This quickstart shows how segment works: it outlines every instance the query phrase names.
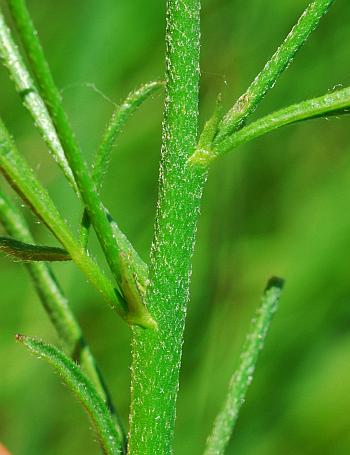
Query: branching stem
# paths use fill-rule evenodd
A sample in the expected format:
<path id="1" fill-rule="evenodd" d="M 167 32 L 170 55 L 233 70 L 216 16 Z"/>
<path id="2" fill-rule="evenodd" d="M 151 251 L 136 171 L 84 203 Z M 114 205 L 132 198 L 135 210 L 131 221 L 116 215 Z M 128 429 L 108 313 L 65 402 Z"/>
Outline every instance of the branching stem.
<path id="1" fill-rule="evenodd" d="M 310 3 L 284 41 L 254 80 L 247 90 L 238 100 L 224 118 L 215 141 L 216 146 L 229 135 L 243 126 L 246 119 L 256 108 L 265 95 L 275 84 L 277 80 L 293 60 L 297 52 L 307 40 L 312 32 L 318 25 L 321 19 L 327 12 L 334 0 L 315 0 Z"/>

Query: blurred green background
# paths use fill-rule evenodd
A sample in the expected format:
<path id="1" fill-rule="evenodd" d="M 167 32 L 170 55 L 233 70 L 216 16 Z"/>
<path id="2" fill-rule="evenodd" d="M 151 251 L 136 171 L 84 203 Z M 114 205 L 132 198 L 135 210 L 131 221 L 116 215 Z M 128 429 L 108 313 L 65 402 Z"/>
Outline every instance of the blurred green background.
<path id="1" fill-rule="evenodd" d="M 286 288 L 228 453 L 262 455 L 298 454 L 349 455 L 350 449 L 350 162 L 349 117 L 340 119 L 316 120 L 277 131 L 237 150 L 213 166 L 205 193 L 194 262 L 192 296 L 188 314 L 176 432 L 176 454 L 200 454 L 213 419 L 221 403 L 250 319 L 269 275 L 276 274 L 287 278 Z M 28 0 L 67 110 L 89 162 L 114 105 L 141 82 L 164 77 L 164 0 L 100 0 L 56 1 Z M 92 437 L 83 411 L 47 366 L 32 357 L 13 340 L 16 332 L 39 336 L 52 343 L 58 342 L 22 265 L 0 257 L 0 440 L 16 455 L 99 454 L 99 449 Z M 202 0 L 201 124 L 210 115 L 217 93 L 221 90 L 228 107 L 244 90 L 276 48 L 307 4 L 307 0 Z M 163 97 L 158 94 L 133 117 L 119 142 L 103 192 L 104 202 L 146 259 L 150 247 L 155 211 Z M 304 98 L 316 96 L 350 84 L 350 2 L 339 0 L 259 109 L 255 117 Z M 58 265 L 54 267 L 96 356 L 119 409 L 126 422 L 129 402 L 129 330 L 104 304 L 73 265 Z M 76 228 L 82 210 L 52 160 L 17 96 L 2 66 L 0 70 L 0 111 L 22 151 L 34 167 L 72 227 Z M 24 211 L 38 242 L 55 244 L 55 240 L 25 207 Z M 95 255 L 100 258 L 95 238 L 90 241 Z M 93 83 L 104 95 L 91 88 Z"/>

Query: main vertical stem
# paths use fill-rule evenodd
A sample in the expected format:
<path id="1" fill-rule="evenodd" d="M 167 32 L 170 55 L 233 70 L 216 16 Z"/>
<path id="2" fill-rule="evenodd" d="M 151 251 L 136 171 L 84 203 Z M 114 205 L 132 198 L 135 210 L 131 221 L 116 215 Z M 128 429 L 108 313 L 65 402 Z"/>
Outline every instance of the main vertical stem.
<path id="1" fill-rule="evenodd" d="M 200 0 L 168 0 L 167 5 L 166 56 L 166 96 L 163 129 L 163 141 L 160 171 L 160 181 L 159 200 L 151 258 L 151 283 L 149 293 L 149 303 L 151 311 L 158 323 L 159 328 L 158 332 L 133 327 L 132 396 L 128 455 L 168 455 L 172 453 L 176 403 L 186 311 L 189 294 L 191 263 L 202 191 L 206 175 L 200 170 L 189 167 L 186 163 L 196 144 L 198 115 L 199 58 L 200 36 Z"/>

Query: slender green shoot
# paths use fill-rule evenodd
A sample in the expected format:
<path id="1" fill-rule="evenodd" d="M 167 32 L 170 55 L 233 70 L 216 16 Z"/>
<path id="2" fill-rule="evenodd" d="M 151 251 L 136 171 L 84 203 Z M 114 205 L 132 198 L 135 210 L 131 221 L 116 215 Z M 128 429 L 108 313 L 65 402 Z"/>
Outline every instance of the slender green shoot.
<path id="1" fill-rule="evenodd" d="M 13 257 L 22 262 L 46 261 L 50 262 L 57 261 L 70 261 L 71 257 L 67 251 L 61 248 L 47 246 L 35 245 L 23 242 L 12 238 L 0 236 L 0 251 L 5 253 L 8 255 Z"/>
<path id="2" fill-rule="evenodd" d="M 109 165 L 111 154 L 118 138 L 129 119 L 141 105 L 145 101 L 153 94 L 163 86 L 165 82 L 159 81 L 153 81 L 142 85 L 130 93 L 122 103 L 116 107 L 105 131 L 100 145 L 97 151 L 94 159 L 92 175 L 97 191 L 100 193 L 104 176 L 107 172 Z M 90 224 L 90 219 L 85 209 L 82 221 L 81 236 L 81 242 L 86 248 L 88 240 L 88 236 Z M 119 247 L 121 251 L 124 251 L 122 247 Z M 116 236 L 117 242 L 119 236 Z"/>
<path id="3" fill-rule="evenodd" d="M 70 125 L 62 104 L 61 95 L 55 84 L 35 28 L 24 0 L 8 0 L 11 12 L 24 48 L 28 57 L 32 70 L 37 80 L 40 93 L 50 114 L 62 145 L 68 162 L 70 166 L 89 217 L 95 230 L 109 266 L 114 275 L 125 299 L 132 296 L 133 300 L 128 302 L 128 313 L 131 320 L 140 319 L 139 315 L 142 314 L 141 319 L 147 319 L 146 326 L 156 328 L 156 324 L 148 314 L 146 306 L 145 294 L 139 284 L 140 279 L 137 275 L 137 270 L 131 262 L 125 269 L 125 263 L 133 258 L 125 252 L 120 250 L 118 243 L 115 238 L 106 213 L 106 209 L 101 202 L 93 180 L 90 174 Z"/>
<path id="4" fill-rule="evenodd" d="M 124 299 L 100 270 L 96 263 L 87 255 L 81 245 L 75 241 L 66 224 L 62 218 L 47 192 L 36 178 L 32 170 L 18 152 L 4 124 L 0 120 L 0 169 L 10 183 L 22 198 L 52 232 L 69 253 L 75 263 L 85 274 L 89 280 L 104 297 L 107 302 L 112 306 L 121 317 L 131 324 L 137 324 L 141 326 L 155 328 L 155 323 L 147 311 L 146 307 L 143 305 L 136 307 L 132 305 L 130 309 Z"/>
<path id="5" fill-rule="evenodd" d="M 31 262 L 25 264 L 44 308 L 48 315 L 58 335 L 61 344 L 66 354 L 78 361 L 84 371 L 93 383 L 96 389 L 102 398 L 107 404 L 114 418 L 116 428 L 119 433 L 121 438 L 126 439 L 121 421 L 115 409 L 109 392 L 97 366 L 93 355 L 83 336 L 81 329 L 68 304 L 68 300 L 64 295 L 51 269 L 45 263 Z M 33 244 L 33 239 L 25 220 L 17 207 L 10 198 L 0 190 L 0 220 L 5 229 L 8 234 L 26 243 Z"/>
<path id="6" fill-rule="evenodd" d="M 39 340 L 22 335 L 17 335 L 16 339 L 32 352 L 34 355 L 47 361 L 61 377 L 67 386 L 84 407 L 91 420 L 103 453 L 107 455 L 116 455 L 122 453 L 122 441 L 117 431 L 116 431 L 112 417 L 106 405 L 96 391 L 92 383 L 75 363 L 62 352 L 52 345 L 46 344 Z"/>
<path id="7" fill-rule="evenodd" d="M 61 168 L 66 178 L 78 195 L 78 192 L 73 175 L 68 163 L 49 114 L 44 102 L 38 93 L 33 80 L 26 67 L 3 16 L 0 11 L 0 58 L 7 69 L 18 93 L 20 96 L 24 105 L 31 115 L 38 130 L 47 145 L 52 156 Z"/>
<path id="8" fill-rule="evenodd" d="M 229 135 L 243 126 L 246 119 L 256 108 L 268 91 L 272 89 L 279 77 L 290 64 L 298 51 L 307 40 L 312 32 L 318 25 L 321 19 L 327 12 L 334 0 L 315 0 L 310 3 L 301 16 L 299 20 L 287 36 L 285 40 L 255 79 L 247 90 L 238 100 L 225 116 L 220 126 L 220 130 L 215 140 L 216 145 L 226 138 Z"/>
<path id="9" fill-rule="evenodd" d="M 274 112 L 257 120 L 236 132 L 215 146 L 201 147 L 199 143 L 196 150 L 189 160 L 191 164 L 205 167 L 218 157 L 243 144 L 281 127 L 299 122 L 319 118 L 327 118 L 331 116 L 338 116 L 345 115 L 350 113 L 350 86 L 319 97 L 300 102 Z"/>
<path id="10" fill-rule="evenodd" d="M 223 455 L 230 439 L 237 421 L 240 409 L 244 402 L 248 388 L 252 381 L 259 354 L 263 348 L 265 339 L 271 323 L 273 316 L 277 310 L 283 285 L 283 280 L 275 277 L 270 279 L 264 292 L 261 304 L 257 311 L 253 320 L 240 356 L 240 361 L 237 369 L 231 379 L 229 386 L 227 395 L 223 406 L 215 420 L 213 429 L 208 439 L 204 455 Z"/>

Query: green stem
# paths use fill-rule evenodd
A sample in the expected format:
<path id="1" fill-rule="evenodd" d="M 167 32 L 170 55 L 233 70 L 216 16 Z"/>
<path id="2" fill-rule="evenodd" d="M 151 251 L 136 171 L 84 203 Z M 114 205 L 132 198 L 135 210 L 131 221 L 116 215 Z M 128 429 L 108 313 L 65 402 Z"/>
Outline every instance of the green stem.
<path id="1" fill-rule="evenodd" d="M 222 408 L 215 420 L 212 432 L 208 439 L 204 455 L 223 455 L 228 444 L 237 421 L 240 409 L 244 402 L 248 388 L 252 381 L 254 372 L 260 352 L 263 348 L 265 339 L 273 317 L 277 309 L 283 285 L 283 280 L 276 278 L 272 278 L 269 282 L 263 295 L 261 304 L 256 313 L 251 325 L 251 329 L 248 333 L 240 358 L 238 367 L 231 379 L 226 399 Z"/>
<path id="2" fill-rule="evenodd" d="M 38 93 L 31 76 L 27 70 L 22 58 L 17 47 L 5 22 L 3 15 L 0 12 L 0 56 L 10 75 L 15 85 L 16 90 L 20 96 L 24 105 L 31 115 L 38 130 L 48 147 L 53 157 L 63 171 L 68 181 L 77 193 L 78 192 L 72 172 L 68 164 L 63 150 L 45 104 Z"/>
<path id="3" fill-rule="evenodd" d="M 188 166 L 187 161 L 195 146 L 197 136 L 200 28 L 199 16 L 200 0 L 188 0 L 184 2 L 176 0 L 168 0 L 167 7 L 166 60 L 167 64 L 165 112 L 163 126 L 163 142 L 161 158 L 159 200 L 151 258 L 151 283 L 148 295 L 150 307 L 159 325 L 159 332 L 133 330 L 132 395 L 128 453 L 134 455 L 172 454 L 175 413 L 186 310 L 189 294 L 191 263 L 202 192 L 206 177 L 206 173 Z"/>
<path id="4" fill-rule="evenodd" d="M 16 339 L 20 342 L 39 358 L 46 360 L 56 371 L 60 375 L 67 386 L 81 403 L 90 417 L 102 450 L 105 455 L 117 455 L 122 453 L 122 440 L 115 428 L 112 417 L 106 405 L 96 391 L 92 383 L 84 374 L 76 363 L 55 347 L 44 343 L 37 339 L 17 334 Z"/>
<path id="5" fill-rule="evenodd" d="M 63 148 L 64 152 L 73 174 L 90 219 L 93 225 L 109 266 L 125 297 L 129 293 L 129 289 L 122 288 L 129 285 L 125 281 L 124 266 L 121 257 L 121 251 L 116 241 L 105 209 L 100 200 L 96 186 L 90 174 L 70 125 L 62 104 L 61 95 L 55 84 L 33 23 L 24 0 L 8 0 L 11 12 L 33 71 L 39 86 L 40 93 L 50 114 Z M 143 317 L 147 317 L 151 326 L 155 328 L 155 323 L 148 314 L 141 298 L 137 301 L 129 301 L 129 314 L 133 313 L 135 320 L 139 317 L 138 312 Z M 125 254 L 126 260 L 130 259 Z M 130 269 L 134 265 L 130 263 Z"/>
<path id="6" fill-rule="evenodd" d="M 207 166 L 218 157 L 243 144 L 281 127 L 302 121 L 335 115 L 342 115 L 350 113 L 350 87 L 349 87 L 315 98 L 303 101 L 279 110 L 261 118 L 236 132 L 212 148 L 198 147 L 189 160 L 190 163 L 194 165 Z"/>
<path id="7" fill-rule="evenodd" d="M 116 429 L 122 439 L 125 440 L 125 435 L 120 418 L 116 412 L 112 402 L 111 397 L 94 359 L 93 355 L 83 336 L 81 329 L 70 308 L 67 299 L 64 295 L 52 271 L 47 264 L 40 263 L 27 263 L 26 266 L 44 308 L 56 330 L 65 352 L 72 358 L 77 360 L 92 382 L 102 398 L 107 404 L 115 420 Z M 0 220 L 8 234 L 18 239 L 23 242 L 33 243 L 33 238 L 22 215 L 11 199 L 0 190 Z"/>
<path id="8" fill-rule="evenodd" d="M 313 0 L 305 10 L 297 23 L 290 32 L 285 40 L 255 79 L 247 90 L 238 100 L 224 118 L 219 129 L 215 144 L 219 143 L 232 133 L 242 127 L 246 119 L 256 108 L 265 95 L 275 84 L 278 78 L 290 64 L 294 58 L 297 52 L 306 41 L 311 33 L 318 25 L 321 19 L 326 13 L 334 0 Z"/>

